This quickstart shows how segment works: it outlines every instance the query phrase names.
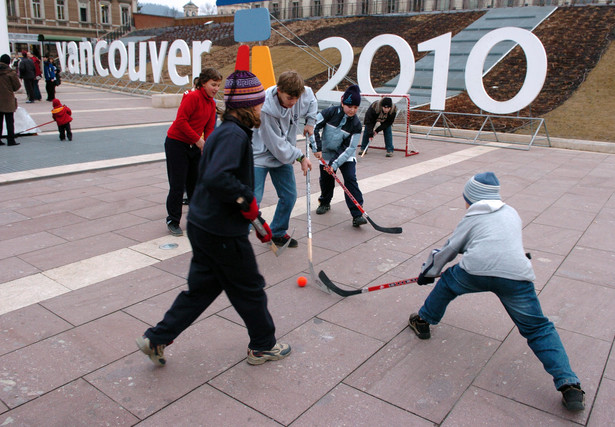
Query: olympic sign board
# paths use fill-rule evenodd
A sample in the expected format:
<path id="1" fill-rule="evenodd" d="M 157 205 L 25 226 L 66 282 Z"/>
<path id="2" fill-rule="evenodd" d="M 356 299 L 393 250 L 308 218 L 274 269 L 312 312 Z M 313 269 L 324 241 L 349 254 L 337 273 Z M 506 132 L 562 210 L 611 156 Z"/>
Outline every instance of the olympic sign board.
<path id="1" fill-rule="evenodd" d="M 465 85 L 469 96 L 475 105 L 481 109 L 494 114 L 510 114 L 521 110 L 526 107 L 538 96 L 544 84 L 547 70 L 547 57 L 544 47 L 538 38 L 528 30 L 515 27 L 506 27 L 493 30 L 482 37 L 473 47 L 468 57 L 465 69 Z M 110 75 L 119 79 L 127 73 L 131 81 L 146 81 L 146 67 L 142 65 L 136 71 L 136 44 L 132 42 L 125 44 L 117 39 L 109 45 L 104 41 L 100 41 L 94 46 L 89 42 L 56 43 L 62 68 L 74 74 L 94 75 L 94 67 L 100 76 Z M 514 97 L 505 101 L 496 101 L 487 94 L 483 84 L 484 66 L 487 57 L 494 45 L 510 39 L 521 47 L 526 57 L 527 69 L 523 85 Z M 180 86 L 188 84 L 190 80 L 188 76 L 177 73 L 177 65 L 192 65 L 192 75 L 197 77 L 201 70 L 201 55 L 210 51 L 211 41 L 192 41 L 192 55 L 188 44 L 183 40 L 176 40 L 169 46 L 167 41 L 161 42 L 160 53 L 154 41 L 139 43 L 139 64 L 146 64 L 148 52 L 151 61 L 154 82 L 159 83 L 166 56 L 168 73 L 173 83 Z M 357 77 L 362 93 L 376 93 L 371 82 L 370 71 L 374 55 L 381 47 L 391 46 L 399 57 L 400 69 L 398 83 L 392 93 L 397 94 L 409 93 L 415 75 L 415 58 L 409 44 L 400 36 L 389 34 L 382 34 L 369 41 L 361 52 L 357 67 Z M 434 69 L 430 105 L 432 110 L 444 110 L 451 45 L 451 32 L 418 44 L 418 51 L 434 51 Z M 341 56 L 341 63 L 333 75 L 316 94 L 319 100 L 338 102 L 343 93 L 334 89 L 344 79 L 352 67 L 354 56 L 353 47 L 346 39 L 339 37 L 330 37 L 319 42 L 319 50 L 337 49 Z M 108 69 L 101 63 L 101 53 L 108 48 Z M 115 62 L 119 54 L 119 65 Z"/>

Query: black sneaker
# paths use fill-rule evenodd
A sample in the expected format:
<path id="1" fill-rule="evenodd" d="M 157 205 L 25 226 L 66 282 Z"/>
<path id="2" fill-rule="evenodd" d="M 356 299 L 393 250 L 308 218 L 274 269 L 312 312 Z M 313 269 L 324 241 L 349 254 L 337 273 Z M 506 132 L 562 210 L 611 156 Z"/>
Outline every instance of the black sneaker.
<path id="1" fill-rule="evenodd" d="M 580 384 L 576 384 L 570 385 L 571 384 L 562 386 L 559 390 L 562 394 L 562 402 L 566 409 L 570 411 L 580 411 L 585 409 L 585 392 L 581 389 Z"/>
<path id="2" fill-rule="evenodd" d="M 184 197 L 182 201 L 182 204 L 185 205 L 189 205 L 190 203 L 189 199 L 186 197 Z"/>
<path id="3" fill-rule="evenodd" d="M 416 313 L 410 314 L 409 322 L 409 326 L 415 333 L 420 339 L 430 339 L 430 332 L 429 323 L 420 318 L 420 316 Z"/>
<path id="4" fill-rule="evenodd" d="M 277 237 L 273 237 L 272 240 L 275 245 L 279 247 L 284 246 L 290 238 L 290 242 L 287 247 L 294 248 L 298 247 L 298 242 L 287 234 L 283 235 L 285 236 Z"/>
<path id="5" fill-rule="evenodd" d="M 320 215 L 324 214 L 330 210 L 330 204 L 320 204 L 317 209 L 316 212 L 316 214 Z"/>
<path id="6" fill-rule="evenodd" d="M 178 222 L 170 220 L 168 221 L 167 222 L 167 227 L 170 233 L 175 236 L 182 236 L 183 232 Z"/>
<path id="7" fill-rule="evenodd" d="M 353 227 L 359 227 L 362 225 L 363 225 L 367 224 L 367 220 L 362 216 L 356 216 L 358 217 L 353 217 L 352 223 Z"/>

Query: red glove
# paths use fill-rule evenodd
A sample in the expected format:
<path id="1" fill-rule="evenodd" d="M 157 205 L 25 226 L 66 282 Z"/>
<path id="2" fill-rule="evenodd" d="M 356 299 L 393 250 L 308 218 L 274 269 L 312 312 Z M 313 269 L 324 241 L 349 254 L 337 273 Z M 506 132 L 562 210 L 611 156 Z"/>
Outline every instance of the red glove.
<path id="1" fill-rule="evenodd" d="M 259 216 L 259 217 L 254 220 L 253 223 L 254 224 L 257 238 L 263 243 L 266 243 L 272 240 L 272 233 L 270 228 L 263 218 Z M 256 225 L 258 221 L 260 227 Z M 265 234 L 261 234 L 262 231 Z M 258 231 L 261 230 L 261 232 Z"/>
<path id="2" fill-rule="evenodd" d="M 250 204 L 244 201 L 240 205 L 241 209 L 241 213 L 247 220 L 251 222 L 258 218 L 259 214 L 259 208 L 255 197 L 254 196 Z"/>

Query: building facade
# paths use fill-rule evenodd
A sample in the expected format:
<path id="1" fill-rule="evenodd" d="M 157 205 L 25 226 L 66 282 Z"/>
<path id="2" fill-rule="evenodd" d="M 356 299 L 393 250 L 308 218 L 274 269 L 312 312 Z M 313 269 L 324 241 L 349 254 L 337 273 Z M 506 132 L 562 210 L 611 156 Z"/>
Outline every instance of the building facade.
<path id="1" fill-rule="evenodd" d="M 36 51 L 42 49 L 41 43 L 66 40 L 99 39 L 111 32 L 116 31 L 128 32 L 133 26 L 133 14 L 137 12 L 137 0 L 0 0 L 6 2 L 7 20 L 10 47 L 12 52 L 27 49 Z"/>
<path id="2" fill-rule="evenodd" d="M 273 0 L 269 1 L 236 4 L 218 7 L 218 14 L 234 14 L 237 10 L 249 8 L 257 8 L 261 7 L 268 8 L 271 14 L 278 19 L 294 19 L 314 17 L 326 17 L 387 14 L 398 13 L 485 9 L 490 8 L 552 5 L 561 6 L 579 4 L 606 4 L 612 0 Z"/>

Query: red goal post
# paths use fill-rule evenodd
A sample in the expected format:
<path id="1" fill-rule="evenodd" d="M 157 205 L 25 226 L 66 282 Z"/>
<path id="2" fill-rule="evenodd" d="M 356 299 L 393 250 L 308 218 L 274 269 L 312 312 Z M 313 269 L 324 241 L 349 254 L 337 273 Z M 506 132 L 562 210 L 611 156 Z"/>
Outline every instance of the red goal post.
<path id="1" fill-rule="evenodd" d="M 393 134 L 393 140 L 394 150 L 404 152 L 406 157 L 418 154 L 412 142 L 410 134 L 410 95 L 406 94 L 390 94 L 384 93 L 370 94 L 362 93 L 360 96 L 370 101 L 364 108 L 363 103 L 358 113 L 363 125 L 366 111 L 371 103 L 380 99 L 387 97 L 391 98 L 398 111 L 397 115 L 392 126 Z M 368 149 L 385 149 L 384 136 L 380 134 L 374 137 L 370 143 Z"/>

